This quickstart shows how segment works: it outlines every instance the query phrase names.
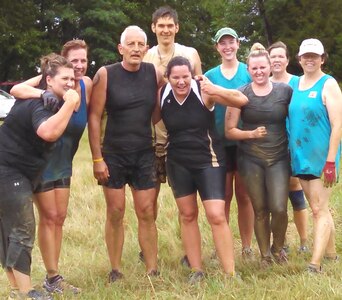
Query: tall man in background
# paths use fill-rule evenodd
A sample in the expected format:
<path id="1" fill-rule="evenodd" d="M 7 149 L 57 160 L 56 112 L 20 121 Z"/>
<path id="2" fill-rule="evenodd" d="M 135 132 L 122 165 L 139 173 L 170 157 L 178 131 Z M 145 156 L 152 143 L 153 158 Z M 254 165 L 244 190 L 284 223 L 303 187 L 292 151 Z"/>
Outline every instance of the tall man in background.
<path id="1" fill-rule="evenodd" d="M 165 82 L 167 82 L 165 75 L 166 67 L 171 59 L 176 56 L 183 56 L 189 59 L 192 66 L 193 75 L 198 75 L 202 74 L 201 61 L 198 53 L 195 48 L 185 46 L 175 42 L 175 38 L 176 34 L 179 30 L 178 15 L 175 10 L 168 6 L 164 6 L 157 9 L 153 14 L 151 28 L 156 35 L 158 44 L 149 49 L 143 60 L 145 62 L 153 63 L 158 70 L 164 75 Z M 160 187 L 160 183 L 166 183 L 165 160 L 165 156 L 166 154 L 165 147 L 167 143 L 167 132 L 162 120 L 155 125 L 155 142 L 156 156 L 157 186 L 157 191 L 154 206 L 155 220 L 157 217 L 157 199 Z"/>

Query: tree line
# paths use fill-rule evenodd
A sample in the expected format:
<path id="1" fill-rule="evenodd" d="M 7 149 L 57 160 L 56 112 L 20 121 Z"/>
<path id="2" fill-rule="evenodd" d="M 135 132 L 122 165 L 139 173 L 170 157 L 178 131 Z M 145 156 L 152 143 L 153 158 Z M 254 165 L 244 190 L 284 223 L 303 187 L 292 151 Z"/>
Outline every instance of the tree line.
<path id="1" fill-rule="evenodd" d="M 295 57 L 300 43 L 305 38 L 314 37 L 322 41 L 329 55 L 329 59 L 326 65 L 326 71 L 334 76 L 338 80 L 342 80 L 342 24 L 340 20 L 342 1 L 328 0 L 243 0 L 171 0 L 167 1 L 159 0 L 134 1 L 128 0 L 0 0 L 0 81 L 14 81 L 26 79 L 37 74 L 40 56 L 53 52 L 59 52 L 62 45 L 67 41 L 74 38 L 84 39 L 89 46 L 89 76 L 92 77 L 96 70 L 103 65 L 119 61 L 120 56 L 116 49 L 121 33 L 126 26 L 135 24 L 144 29 L 148 36 L 148 42 L 150 46 L 156 45 L 156 39 L 150 28 L 152 12 L 161 5 L 169 5 L 178 11 L 180 24 L 180 30 L 176 38 L 177 42 L 196 48 L 201 56 L 204 71 L 219 63 L 219 59 L 214 48 L 212 38 L 217 30 L 222 27 L 232 27 L 239 33 L 241 40 L 239 57 L 243 62 L 253 42 L 260 42 L 266 47 L 273 42 L 281 40 L 288 45 L 291 56 L 289 71 L 299 75 L 301 71 Z"/>

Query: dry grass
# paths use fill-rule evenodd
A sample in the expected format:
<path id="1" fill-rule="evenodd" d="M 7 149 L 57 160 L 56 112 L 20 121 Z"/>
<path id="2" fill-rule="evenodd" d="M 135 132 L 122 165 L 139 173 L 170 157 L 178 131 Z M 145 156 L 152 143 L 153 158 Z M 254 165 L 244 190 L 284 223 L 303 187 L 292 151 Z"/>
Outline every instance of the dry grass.
<path id="1" fill-rule="evenodd" d="M 125 279 L 110 286 L 106 286 L 106 276 L 110 269 L 104 239 L 105 203 L 101 188 L 96 183 L 92 175 L 92 165 L 86 134 L 75 159 L 72 189 L 68 217 L 65 224 L 63 246 L 60 264 L 60 271 L 68 280 L 83 289 L 80 299 L 342 299 L 342 263 L 329 263 L 324 265 L 325 274 L 317 276 L 309 276 L 304 271 L 308 258 L 296 254 L 298 239 L 292 219 L 292 212 L 289 213 L 290 219 L 288 239 L 291 247 L 290 260 L 288 266 L 275 266 L 268 270 L 260 270 L 256 260 L 245 264 L 240 257 L 240 245 L 237 226 L 235 201 L 232 207 L 231 225 L 235 238 L 236 260 L 237 268 L 242 276 L 242 281 L 229 281 L 222 275 L 217 261 L 210 258 L 213 251 L 213 245 L 209 227 L 204 217 L 203 209 L 201 209 L 199 220 L 202 232 L 204 265 L 208 276 L 204 282 L 197 286 L 188 286 L 186 279 L 189 271 L 180 266 L 179 261 L 182 255 L 176 206 L 170 190 L 165 184 L 162 189 L 159 202 L 160 212 L 157 224 L 159 235 L 159 261 L 161 273 L 160 278 L 150 280 L 144 273 L 144 266 L 138 259 L 137 224 L 130 193 L 127 193 L 127 203 L 125 219 L 125 242 L 122 263 L 122 271 L 125 275 Z M 341 183 L 334 190 L 332 204 L 337 232 L 337 249 L 341 253 L 342 244 L 342 224 Z M 33 253 L 33 267 L 32 276 L 35 284 L 40 284 L 45 274 L 44 268 L 37 245 Z M 0 270 L 0 299 L 6 298 L 8 291 L 8 286 L 4 273 Z M 254 249 L 257 254 L 257 246 L 254 240 Z"/>

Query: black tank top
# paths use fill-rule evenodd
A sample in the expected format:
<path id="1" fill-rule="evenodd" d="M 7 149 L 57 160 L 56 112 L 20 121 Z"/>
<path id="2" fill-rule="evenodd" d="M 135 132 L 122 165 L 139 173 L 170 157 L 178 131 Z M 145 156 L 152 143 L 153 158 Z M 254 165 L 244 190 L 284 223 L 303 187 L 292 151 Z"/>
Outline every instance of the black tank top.
<path id="1" fill-rule="evenodd" d="M 105 132 L 103 147 L 103 152 L 108 153 L 122 153 L 140 151 L 152 147 L 152 138 L 151 117 L 155 106 L 158 88 L 156 74 L 153 64 L 147 63 L 141 63 L 140 69 L 135 72 L 130 72 L 124 69 L 120 63 L 116 63 L 105 67 L 107 70 L 107 84 L 106 109 L 108 116 Z"/>
<path id="2" fill-rule="evenodd" d="M 200 94 L 199 83 L 192 79 L 190 93 L 181 105 L 174 96 L 169 83 L 162 89 L 161 96 L 161 114 L 168 133 L 167 159 L 175 161 L 189 168 L 204 168 L 212 166 L 216 167 L 224 165 L 224 158 L 223 147 L 216 131 L 214 115 L 214 110 L 210 111 L 203 102 Z"/>

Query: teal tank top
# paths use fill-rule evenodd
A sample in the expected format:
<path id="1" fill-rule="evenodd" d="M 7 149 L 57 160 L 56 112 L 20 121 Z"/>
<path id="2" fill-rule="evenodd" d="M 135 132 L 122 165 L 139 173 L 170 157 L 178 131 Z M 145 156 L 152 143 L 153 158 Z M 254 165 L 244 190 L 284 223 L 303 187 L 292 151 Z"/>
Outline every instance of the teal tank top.
<path id="1" fill-rule="evenodd" d="M 292 84 L 293 92 L 289 109 L 289 144 L 291 159 L 292 174 L 295 176 L 300 174 L 313 175 L 320 178 L 325 164 L 329 148 L 329 144 L 331 129 L 327 109 L 323 103 L 322 92 L 325 82 L 332 76 L 325 74 L 310 89 L 304 90 L 299 90 L 299 78 Z M 335 160 L 337 172 L 338 172 L 341 153 L 341 143 L 340 145 Z"/>
<path id="2" fill-rule="evenodd" d="M 206 72 L 205 75 L 212 83 L 223 87 L 229 89 L 237 89 L 251 82 L 251 78 L 247 70 L 247 65 L 239 61 L 239 65 L 236 73 L 231 79 L 227 79 L 221 72 L 221 65 L 215 67 Z M 215 113 L 215 122 L 217 130 L 219 135 L 224 141 L 224 146 L 226 147 L 236 145 L 236 141 L 229 140 L 225 138 L 225 134 L 224 130 L 225 124 L 224 125 L 225 120 L 226 106 L 221 105 L 216 103 L 214 111 Z"/>

